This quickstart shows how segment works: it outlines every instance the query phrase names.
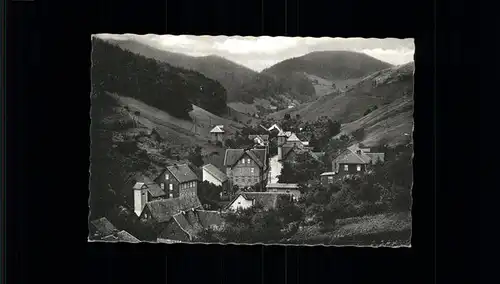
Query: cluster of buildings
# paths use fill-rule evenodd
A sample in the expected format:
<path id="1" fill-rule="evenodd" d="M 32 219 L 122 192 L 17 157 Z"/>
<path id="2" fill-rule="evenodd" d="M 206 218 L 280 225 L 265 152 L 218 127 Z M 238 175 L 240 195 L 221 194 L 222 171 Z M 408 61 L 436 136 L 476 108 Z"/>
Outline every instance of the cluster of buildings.
<path id="1" fill-rule="evenodd" d="M 253 146 L 245 149 L 226 149 L 223 162 L 222 169 L 212 164 L 202 165 L 201 171 L 195 170 L 188 164 L 175 164 L 168 166 L 153 178 L 142 175 L 133 176 L 128 185 L 133 194 L 133 211 L 140 222 L 150 224 L 156 235 L 157 242 L 169 243 L 176 242 L 188 242 L 194 240 L 201 231 L 208 228 L 218 228 L 223 225 L 223 212 L 249 208 L 257 205 L 266 210 L 276 208 L 282 198 L 297 202 L 301 195 L 298 184 L 279 183 L 270 181 L 271 158 L 280 163 L 284 161 L 293 161 L 296 154 L 307 153 L 319 160 L 325 153 L 312 151 L 307 141 L 301 141 L 296 134 L 282 130 L 279 126 L 273 124 L 267 131 L 277 131 L 277 155 L 269 158 L 269 135 L 249 135 L 248 139 L 253 141 Z M 357 173 L 366 171 L 370 165 L 384 161 L 384 153 L 373 153 L 368 149 L 354 145 L 344 151 L 332 161 L 332 171 L 321 174 L 320 179 L 324 185 L 332 184 L 334 175 L 345 173 Z M 91 222 L 91 238 L 107 241 L 118 241 L 139 242 L 136 238 L 125 231 L 118 231 L 105 217 Z M 199 182 L 208 182 L 222 188 L 221 196 L 226 195 L 230 200 L 222 210 L 205 210 L 198 196 Z M 214 141 L 224 142 L 224 125 L 216 125 L 210 132 Z M 200 176 L 194 172 L 200 172 Z"/>

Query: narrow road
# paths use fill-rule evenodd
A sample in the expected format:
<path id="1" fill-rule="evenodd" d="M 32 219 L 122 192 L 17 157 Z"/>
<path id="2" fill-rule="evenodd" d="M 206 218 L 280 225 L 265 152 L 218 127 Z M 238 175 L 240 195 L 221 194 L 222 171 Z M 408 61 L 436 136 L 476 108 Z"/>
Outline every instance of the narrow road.
<path id="1" fill-rule="evenodd" d="M 278 156 L 276 155 L 270 158 L 270 176 L 268 180 L 268 183 L 278 183 L 278 177 L 281 173 L 282 166 L 281 162 L 278 161 Z"/>

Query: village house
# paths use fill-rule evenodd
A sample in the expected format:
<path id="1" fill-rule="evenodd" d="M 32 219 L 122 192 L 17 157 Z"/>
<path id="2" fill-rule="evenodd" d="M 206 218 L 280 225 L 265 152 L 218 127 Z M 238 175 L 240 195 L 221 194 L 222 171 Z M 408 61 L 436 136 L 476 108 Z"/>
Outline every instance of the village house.
<path id="1" fill-rule="evenodd" d="M 143 175 L 136 175 L 134 179 L 135 182 L 133 186 L 134 196 L 133 195 L 134 201 L 134 211 L 138 216 L 142 211 L 143 207 L 146 202 L 158 199 L 167 198 L 166 192 L 161 188 L 159 184 L 156 183 L 148 177 Z"/>
<path id="2" fill-rule="evenodd" d="M 133 187 L 133 197 L 134 211 L 137 216 L 140 216 L 144 209 L 147 203 L 157 200 L 189 196 L 197 196 L 198 177 L 189 167 L 186 163 L 181 165 L 177 165 L 169 166 L 153 181 L 148 177 L 140 175 L 135 178 L 136 181 Z"/>
<path id="3" fill-rule="evenodd" d="M 90 222 L 89 231 L 91 239 L 101 239 L 116 232 L 118 232 L 118 230 L 106 217 L 102 217 L 102 218 L 97 219 Z"/>
<path id="4" fill-rule="evenodd" d="M 225 127 L 222 125 L 216 125 L 211 131 L 210 129 L 211 138 L 212 136 L 212 141 L 217 142 L 217 141 L 222 142 L 224 141 L 224 134 L 225 132 L 223 128 Z"/>
<path id="5" fill-rule="evenodd" d="M 321 174 L 320 177 L 321 184 L 324 186 L 329 186 L 327 185 L 333 184 L 334 180 L 335 172 L 325 172 Z"/>
<path id="6" fill-rule="evenodd" d="M 301 194 L 299 189 L 299 185 L 295 183 L 270 183 L 266 185 L 267 192 L 273 192 L 285 194 L 289 194 L 292 196 L 292 200 L 297 202 L 300 198 Z"/>
<path id="7" fill-rule="evenodd" d="M 187 196 L 197 196 L 198 177 L 192 169 L 186 164 L 173 164 L 175 165 L 168 166 L 154 181 L 161 186 L 159 187 L 164 190 L 168 194 L 166 198 L 173 198 Z"/>
<path id="8" fill-rule="evenodd" d="M 225 210 L 230 211 L 244 210 L 252 207 L 257 205 L 262 207 L 263 210 L 267 210 L 276 209 L 279 204 L 280 198 L 291 198 L 291 195 L 287 193 L 275 192 L 239 192 L 231 202 L 226 206 Z"/>
<path id="9" fill-rule="evenodd" d="M 306 152 L 311 152 L 311 149 L 305 145 L 309 145 L 309 142 L 305 142 L 300 140 L 295 134 L 289 131 L 281 131 L 278 135 L 277 139 L 278 139 L 277 143 L 278 149 L 278 161 L 283 161 L 288 160 L 292 162 L 296 154 Z"/>
<path id="10" fill-rule="evenodd" d="M 237 186 L 240 188 L 245 188 L 260 184 L 262 187 L 267 181 L 269 168 L 268 163 L 268 158 L 265 149 L 226 149 L 224 160 L 224 165 L 226 168 L 226 174 L 229 180 L 230 187 Z"/>
<path id="11" fill-rule="evenodd" d="M 346 173 L 351 174 L 365 172 L 370 166 L 374 165 L 379 162 L 383 164 L 385 156 L 384 153 L 373 153 L 369 152 L 369 149 L 363 149 L 358 147 L 355 145 L 348 148 L 335 158 L 332 162 L 332 167 L 333 171 L 337 174 L 342 174 Z"/>
<path id="12" fill-rule="evenodd" d="M 102 218 L 91 221 L 89 230 L 90 232 L 90 236 L 92 240 L 99 240 L 111 242 L 115 242 L 120 241 L 136 243 L 140 242 L 139 240 L 126 231 L 122 230 L 118 230 L 107 218 L 103 217 Z"/>
<path id="13" fill-rule="evenodd" d="M 227 175 L 218 169 L 218 168 L 211 164 L 207 164 L 202 167 L 202 181 L 207 181 L 217 186 L 221 186 L 222 190 L 221 194 L 222 196 L 222 192 L 227 192 L 229 189 L 229 183 Z"/>
<path id="14" fill-rule="evenodd" d="M 189 242 L 194 241 L 200 232 L 207 228 L 216 229 L 222 225 L 223 219 L 220 212 L 194 209 L 174 214 L 157 236 L 157 241 L 163 243 Z"/>

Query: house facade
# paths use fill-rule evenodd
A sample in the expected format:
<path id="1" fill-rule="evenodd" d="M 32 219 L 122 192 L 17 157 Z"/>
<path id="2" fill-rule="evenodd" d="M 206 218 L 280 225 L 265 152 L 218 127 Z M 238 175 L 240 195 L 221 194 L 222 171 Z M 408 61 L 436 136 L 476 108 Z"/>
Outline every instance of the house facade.
<path id="1" fill-rule="evenodd" d="M 186 163 L 179 165 L 175 165 L 169 166 L 154 180 L 160 187 L 166 193 L 165 198 L 173 198 L 189 196 L 197 196 L 198 178 L 197 176 Z"/>
<path id="2" fill-rule="evenodd" d="M 238 209 L 243 210 L 250 208 L 254 206 L 261 206 L 262 209 L 266 211 L 267 210 L 276 209 L 280 203 L 280 198 L 287 198 L 291 199 L 292 195 L 279 192 L 240 192 L 227 206 L 225 209 L 228 211 L 237 211 Z"/>
<path id="3" fill-rule="evenodd" d="M 269 168 L 267 158 L 267 153 L 265 149 L 227 149 L 224 158 L 224 165 L 226 168 L 226 174 L 228 178 L 230 187 L 237 186 L 240 188 L 245 188 L 260 184 L 262 187 L 267 181 Z"/>
<path id="4" fill-rule="evenodd" d="M 322 185 L 325 186 L 329 186 L 329 185 L 334 183 L 334 177 L 336 173 L 334 172 L 325 172 L 320 175 L 320 180 Z"/>

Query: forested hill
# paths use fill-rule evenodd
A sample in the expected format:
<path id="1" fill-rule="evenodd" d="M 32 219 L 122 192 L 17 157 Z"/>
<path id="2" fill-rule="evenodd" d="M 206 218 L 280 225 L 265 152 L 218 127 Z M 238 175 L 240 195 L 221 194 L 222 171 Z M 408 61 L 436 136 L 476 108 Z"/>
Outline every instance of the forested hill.
<path id="1" fill-rule="evenodd" d="M 212 80 L 197 72 L 180 68 L 124 50 L 117 46 L 94 36 L 92 40 L 92 66 L 91 75 L 93 88 L 137 99 L 157 108 L 163 110 L 176 117 L 189 119 L 189 112 L 194 104 L 214 114 L 220 114 L 225 112 L 227 108 L 226 101 L 226 90 L 219 82 Z"/>

